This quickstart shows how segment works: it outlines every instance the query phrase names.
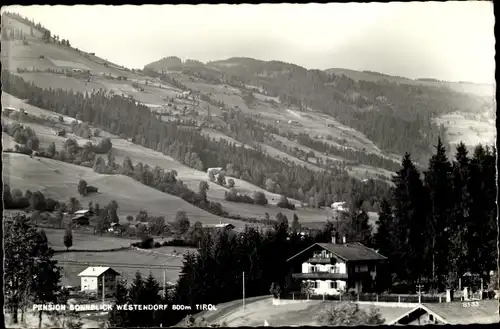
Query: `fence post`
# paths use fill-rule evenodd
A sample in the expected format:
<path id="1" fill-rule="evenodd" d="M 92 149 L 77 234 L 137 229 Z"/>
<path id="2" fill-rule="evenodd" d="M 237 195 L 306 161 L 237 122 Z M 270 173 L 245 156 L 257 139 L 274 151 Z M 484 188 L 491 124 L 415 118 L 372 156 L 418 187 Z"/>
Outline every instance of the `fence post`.
<path id="1" fill-rule="evenodd" d="M 401 297 L 402 296 L 398 295 L 398 303 L 402 302 L 401 301 Z"/>
<path id="2" fill-rule="evenodd" d="M 380 301 L 379 300 L 379 296 L 380 295 L 376 294 L 376 302 Z"/>
<path id="3" fill-rule="evenodd" d="M 325 293 L 323 293 L 323 302 L 325 299 Z"/>
<path id="4" fill-rule="evenodd" d="M 439 303 L 443 302 L 442 301 L 442 299 L 440 295 L 439 297 Z"/>
<path id="5" fill-rule="evenodd" d="M 357 297 L 357 298 L 358 303 L 360 299 L 360 295 L 358 292 Z"/>
<path id="6" fill-rule="evenodd" d="M 295 300 L 294 296 L 294 292 L 292 292 L 292 300 Z"/>

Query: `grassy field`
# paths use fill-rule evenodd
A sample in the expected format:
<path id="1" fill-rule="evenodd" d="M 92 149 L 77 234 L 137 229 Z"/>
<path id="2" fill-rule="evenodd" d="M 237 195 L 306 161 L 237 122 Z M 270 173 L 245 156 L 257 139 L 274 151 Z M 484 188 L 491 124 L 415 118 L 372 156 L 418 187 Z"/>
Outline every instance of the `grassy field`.
<path id="1" fill-rule="evenodd" d="M 58 200 L 66 200 L 71 196 L 77 197 L 82 205 L 86 206 L 90 201 L 104 205 L 108 204 L 111 200 L 116 200 L 119 206 L 119 216 L 136 215 L 140 209 L 145 209 L 150 215 L 163 216 L 168 220 L 172 220 L 178 210 L 183 210 L 192 221 L 199 221 L 206 224 L 215 224 L 221 221 L 231 223 L 237 227 L 245 227 L 243 222 L 229 220 L 213 215 L 194 206 L 177 197 L 163 193 L 140 183 L 131 178 L 119 175 L 103 175 L 95 173 L 92 169 L 43 158 L 31 158 L 26 155 L 3 153 L 4 171 L 4 183 L 8 184 L 13 188 L 18 188 L 22 190 L 41 191 L 48 197 Z M 77 194 L 77 184 L 80 179 L 86 180 L 88 184 L 99 188 L 99 193 L 84 197 Z"/>
<path id="2" fill-rule="evenodd" d="M 86 67 L 90 70 L 92 74 L 110 74 L 114 76 L 126 76 L 130 78 L 140 78 L 141 75 L 115 68 L 112 66 L 103 66 L 105 61 L 96 57 L 90 55 L 86 56 L 84 52 L 78 52 L 74 49 L 59 45 L 51 44 L 47 44 L 40 40 L 34 39 L 29 41 L 29 45 L 23 45 L 22 41 L 9 41 L 11 40 L 2 41 L 2 51 L 2 61 L 2 65 L 9 70 L 15 70 L 18 68 L 54 69 L 64 69 L 65 67 L 60 65 L 73 65 L 76 67 Z M 39 59 L 40 54 L 44 56 L 44 59 Z"/>
<path id="3" fill-rule="evenodd" d="M 250 298 L 246 301 L 244 311 L 241 300 L 231 302 L 217 305 L 217 311 L 206 311 L 197 315 L 196 318 L 204 318 L 209 324 L 226 322 L 228 326 L 232 327 L 247 326 L 253 327 L 264 326 L 264 321 L 268 322 L 270 326 L 318 326 L 316 319 L 316 315 L 325 307 L 329 304 L 334 302 L 313 300 L 280 305 L 273 305 L 271 297 L 259 297 L 255 298 Z M 385 321 L 387 323 L 397 318 L 407 312 L 409 308 L 387 307 L 377 307 Z M 366 305 L 360 305 L 361 309 L 368 310 L 370 306 Z"/>
<path id="4" fill-rule="evenodd" d="M 67 90 L 71 90 L 75 92 L 80 92 L 84 93 L 87 92 L 91 93 L 94 89 L 98 90 L 102 88 L 106 88 L 106 85 L 98 81 L 101 79 L 95 79 L 89 83 L 85 80 L 72 77 L 68 77 L 64 75 L 51 73 L 35 73 L 29 72 L 25 73 L 17 74 L 24 79 L 32 82 L 38 86 L 44 88 L 60 89 Z"/>
<path id="5" fill-rule="evenodd" d="M 150 253 L 142 252 L 134 250 L 124 250 L 126 251 L 102 252 L 97 253 L 95 252 L 76 252 L 74 253 L 68 252 L 55 255 L 54 258 L 59 261 L 63 268 L 63 272 L 62 285 L 80 286 L 80 282 L 79 273 L 89 266 L 109 266 L 119 272 L 122 279 L 126 279 L 129 284 L 138 270 L 145 277 L 151 272 L 160 283 L 163 282 L 163 276 L 164 270 L 166 275 L 166 281 L 174 283 L 177 281 L 182 265 L 182 258 Z"/>
<path id="6" fill-rule="evenodd" d="M 90 178 L 85 178 L 89 184 L 98 187 L 100 192 L 105 192 L 107 187 L 109 194 L 114 187 L 118 191 L 123 191 L 122 187 L 125 181 L 134 186 L 141 185 L 139 191 L 145 190 L 154 193 L 155 197 L 144 199 L 149 201 L 141 202 L 140 199 L 130 201 L 134 197 L 128 194 L 115 196 L 120 206 L 125 202 L 128 206 L 122 206 L 120 213 L 122 218 L 129 214 L 135 215 L 141 209 L 145 209 L 152 214 L 174 216 L 178 208 L 187 211 L 188 216 L 193 222 L 198 220 L 204 223 L 231 222 L 238 227 L 244 227 L 244 223 L 227 220 L 210 214 L 190 205 L 178 198 L 174 198 L 145 186 L 127 177 L 99 175 L 94 173 L 89 168 L 77 167 L 91 175 L 102 176 L 95 185 Z M 246 217 L 264 218 L 266 211 L 273 219 L 279 211 L 283 213 L 291 220 L 294 212 L 298 215 L 303 224 L 311 222 L 324 222 L 327 217 L 325 210 L 299 208 L 295 211 L 279 208 L 275 205 L 280 200 L 280 195 L 265 190 L 248 182 L 233 177 L 235 184 L 235 191 L 252 196 L 255 191 L 264 192 L 270 204 L 264 207 L 257 205 L 229 202 L 224 199 L 224 194 L 228 189 L 217 184 L 209 182 L 208 198 L 213 201 L 220 202 L 229 213 Z M 102 137 L 111 137 L 113 145 L 113 150 L 117 163 L 122 163 L 126 156 L 130 157 L 134 164 L 139 162 L 153 166 L 159 166 L 166 170 L 176 170 L 180 179 L 192 190 L 197 191 L 200 181 L 208 181 L 207 173 L 183 165 L 172 158 L 163 154 L 132 143 L 109 134 Z M 52 128 L 37 124 L 26 124 L 35 131 L 40 140 L 41 147 L 47 147 L 50 143 L 55 142 L 57 149 L 61 148 L 66 138 L 54 135 Z M 48 111 L 28 105 L 21 100 L 6 94 L 2 95 L 7 105 L 18 108 L 24 108 L 32 115 L 50 115 L 55 116 L 54 112 Z M 265 150 L 272 156 L 278 155 L 284 158 L 292 159 L 301 164 L 306 163 L 266 145 Z M 100 195 L 92 196 L 100 203 L 112 201 L 112 195 Z M 67 137 L 76 139 L 80 145 L 86 144 L 89 140 L 68 133 Z M 168 207 L 155 205 L 155 200 L 169 199 Z M 68 196 L 68 191 L 64 192 L 64 187 L 60 186 L 55 196 Z M 4 140 L 4 147 L 13 147 L 12 139 L 7 136 Z M 24 188 L 37 189 L 42 189 L 44 185 L 33 183 Z M 74 178 L 72 182 L 76 197 L 76 186 L 78 179 Z M 63 117 L 67 124 L 75 119 L 68 117 Z M 322 170 L 311 163 L 306 165 L 317 170 Z M 98 143 L 101 138 L 92 138 L 92 143 Z M 83 198 L 82 203 L 86 204 L 89 198 Z M 290 199 L 294 204 L 299 205 L 299 201 Z M 174 205 L 177 201 L 182 202 L 179 206 Z M 42 159 L 39 161 L 52 161 L 46 159 Z M 104 189 L 97 186 L 102 184 Z M 12 122 L 6 118 L 5 122 Z M 174 209 L 168 212 L 167 208 Z M 62 164 L 63 167 L 69 164 Z M 119 202 L 118 198 L 124 201 Z"/>
<path id="7" fill-rule="evenodd" d="M 76 232 L 72 232 L 73 238 L 73 242 L 72 249 L 98 250 L 107 249 L 112 249 L 125 247 L 129 247 L 131 243 L 138 242 L 139 239 L 124 238 L 122 237 L 118 238 L 109 236 L 103 236 L 86 233 Z M 44 230 L 51 246 L 55 250 L 67 250 L 63 242 L 63 238 L 65 233 L 65 229 L 58 229 L 44 228 Z"/>
<path id="8" fill-rule="evenodd" d="M 495 114 L 492 110 L 484 113 L 473 114 L 455 113 L 442 116 L 434 120 L 438 125 L 443 124 L 447 130 L 446 132 L 447 138 L 450 144 L 457 144 L 461 141 L 467 145 L 475 146 L 480 143 L 487 143 L 491 144 L 495 143 L 496 133 L 496 129 L 494 124 Z"/>
<path id="9" fill-rule="evenodd" d="M 157 165 L 167 170 L 175 169 L 179 174 L 179 178 L 192 190 L 197 191 L 200 181 L 209 179 L 207 173 L 190 168 L 179 163 L 170 157 L 116 137 L 112 138 L 113 150 L 117 163 L 122 163 L 125 156 L 129 156 L 134 164 L 141 162 L 153 166 Z M 280 195 L 272 193 L 240 179 L 234 178 L 235 184 L 235 191 L 252 196 L 255 191 L 264 192 L 270 203 L 265 207 L 240 203 L 227 202 L 224 198 L 224 192 L 229 189 L 213 183 L 209 183 L 210 188 L 207 194 L 210 200 L 219 202 L 232 214 L 239 214 L 245 217 L 254 217 L 263 218 L 266 212 L 273 218 L 279 212 L 283 212 L 291 219 L 294 214 L 290 211 L 276 207 L 275 204 L 279 201 Z M 160 195 L 142 204 L 138 199 L 132 202 L 127 201 L 128 207 L 119 211 L 128 214 L 133 212 L 134 216 L 142 207 L 152 214 L 165 215 L 163 206 L 160 211 L 156 210 L 158 205 L 150 209 L 149 205 L 159 198 L 169 198 L 170 196 L 145 186 L 127 177 L 117 176 L 99 175 L 87 168 L 62 163 L 61 166 L 71 166 L 83 171 L 90 175 L 103 176 L 100 180 L 105 181 L 108 188 L 116 188 L 121 191 L 121 185 L 125 179 L 133 184 L 141 185 L 141 190 L 146 189 Z M 65 138 L 54 135 L 51 128 L 36 124 L 25 124 L 35 131 L 40 140 L 41 147 L 47 147 L 51 142 L 55 142 L 57 148 L 61 148 Z M 195 211 L 196 207 L 189 206 L 193 209 L 187 210 L 181 206 L 177 207 L 187 211 L 188 216 L 193 221 L 199 220 L 203 223 L 218 221 L 233 222 L 207 213 L 201 210 Z M 304 221 L 324 221 L 324 211 L 312 209 L 299 209 L 296 214 Z M 71 134 L 67 136 L 75 139 L 82 145 L 89 141 Z M 43 184 L 28 184 L 26 188 L 42 190 Z M 4 147 L 12 147 L 10 138 L 5 138 Z M 91 183 L 91 178 L 84 178 L 92 185 L 98 187 L 100 192 L 104 191 L 97 184 Z M 111 200 L 109 196 L 98 195 L 99 200 L 107 200 Z M 52 161 L 52 166 L 59 162 L 41 158 L 40 161 Z M 79 179 L 75 178 L 72 183 L 76 192 L 76 185 Z M 62 189 L 57 195 L 68 195 Z M 130 196 L 119 196 L 126 200 L 130 200 Z M 300 203 L 296 200 L 290 199 L 295 205 Z M 237 227 L 245 226 L 241 221 Z M 13 176 L 14 181 L 17 174 L 17 169 Z M 95 143 L 101 138 L 94 138 Z M 43 110 L 36 113 L 45 114 Z M 179 201 L 184 202 L 178 198 L 174 198 Z M 131 208 L 138 209 L 134 212 Z M 82 200 L 86 204 L 88 200 Z M 175 212 L 169 216 L 174 216 Z M 174 208 L 173 204 L 169 205 Z"/>

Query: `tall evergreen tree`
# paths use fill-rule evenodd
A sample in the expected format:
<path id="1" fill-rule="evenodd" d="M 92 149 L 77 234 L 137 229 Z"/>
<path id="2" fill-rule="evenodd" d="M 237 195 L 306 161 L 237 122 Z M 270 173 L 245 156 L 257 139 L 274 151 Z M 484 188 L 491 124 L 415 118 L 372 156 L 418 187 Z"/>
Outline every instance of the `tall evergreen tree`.
<path id="1" fill-rule="evenodd" d="M 128 302 L 131 304 L 148 304 L 148 300 L 145 298 L 144 287 L 144 280 L 141 274 L 138 270 L 128 290 Z M 142 318 L 141 312 L 128 312 L 128 319 L 131 327 L 141 326 L 144 321 Z"/>
<path id="2" fill-rule="evenodd" d="M 111 327 L 128 327 L 129 325 L 128 314 L 128 310 L 119 310 L 115 307 L 109 312 L 108 321 L 108 325 Z M 127 285 L 126 281 L 122 280 L 118 280 L 116 286 L 115 305 L 123 305 L 127 303 L 127 293 L 128 295 Z"/>
<path id="3" fill-rule="evenodd" d="M 392 252 L 394 251 L 394 243 L 392 233 L 394 230 L 394 220 L 390 203 L 385 199 L 383 199 L 380 205 L 381 211 L 380 209 L 378 221 L 377 231 L 374 235 L 374 247 L 383 255 L 391 259 Z"/>
<path id="4" fill-rule="evenodd" d="M 457 283 L 456 271 L 449 266 L 453 256 L 450 252 L 450 239 L 452 224 L 453 199 L 451 197 L 453 193 L 451 176 L 452 172 L 452 167 L 446 155 L 446 149 L 439 138 L 436 147 L 436 153 L 430 158 L 428 170 L 425 173 L 425 184 L 429 193 L 429 202 L 430 210 L 427 217 L 426 234 L 427 241 L 429 248 L 427 250 L 427 258 L 431 263 L 431 280 L 435 289 L 439 288 L 443 283 L 450 287 Z"/>
<path id="5" fill-rule="evenodd" d="M 395 186 L 393 190 L 392 196 L 394 208 L 394 230 L 393 234 L 394 242 L 394 248 L 393 261 L 399 266 L 394 269 L 396 277 L 400 280 L 413 284 L 417 282 L 425 274 L 424 269 L 424 231 L 427 208 L 426 196 L 426 192 L 420 177 L 420 174 L 413 162 L 410 155 L 407 152 L 403 158 L 401 168 L 393 179 Z"/>
<path id="6" fill-rule="evenodd" d="M 470 256 L 472 264 L 473 272 L 482 275 L 495 267 L 496 251 L 495 241 L 496 237 L 496 188 L 494 179 L 495 175 L 495 169 L 496 149 L 487 148 L 480 145 L 475 148 L 474 153 L 470 162 L 470 173 L 469 188 L 471 201 L 470 212 L 469 216 L 474 219 L 474 225 L 471 226 L 471 237 L 469 237 L 470 247 Z"/>
<path id="7" fill-rule="evenodd" d="M 470 252 L 473 247 L 469 242 L 469 238 L 472 238 L 474 224 L 474 219 L 469 216 L 470 208 L 470 195 L 469 190 L 470 178 L 470 161 L 468 154 L 467 147 L 461 142 L 456 148 L 455 159 L 452 165 L 452 183 L 453 193 L 452 198 L 453 210 L 451 215 L 450 228 L 450 245 L 449 249 L 450 255 L 450 270 L 455 271 L 458 277 L 461 277 L 464 273 L 472 270 L 471 265 Z M 453 280 L 453 277 L 448 278 Z"/>
<path id="8" fill-rule="evenodd" d="M 299 223 L 299 219 L 296 213 L 294 213 L 292 222 L 291 226 L 291 230 L 292 234 L 296 234 L 300 233 L 301 228 L 301 224 Z"/>

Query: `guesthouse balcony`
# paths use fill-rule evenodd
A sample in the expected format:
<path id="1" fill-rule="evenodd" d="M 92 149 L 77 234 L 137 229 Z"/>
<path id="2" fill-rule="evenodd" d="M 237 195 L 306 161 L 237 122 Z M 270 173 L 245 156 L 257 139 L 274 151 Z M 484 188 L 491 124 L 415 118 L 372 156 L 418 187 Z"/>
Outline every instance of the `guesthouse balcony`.
<path id="1" fill-rule="evenodd" d="M 319 279 L 326 280 L 347 279 L 348 277 L 349 276 L 345 273 L 331 272 L 314 272 L 310 273 L 293 273 L 292 276 L 295 279 L 306 279 L 315 280 Z"/>
<path id="2" fill-rule="evenodd" d="M 330 258 L 322 257 L 314 256 L 316 257 L 312 257 L 307 260 L 307 263 L 314 264 L 332 264 L 332 265 L 336 263 L 336 261 L 334 258 Z"/>

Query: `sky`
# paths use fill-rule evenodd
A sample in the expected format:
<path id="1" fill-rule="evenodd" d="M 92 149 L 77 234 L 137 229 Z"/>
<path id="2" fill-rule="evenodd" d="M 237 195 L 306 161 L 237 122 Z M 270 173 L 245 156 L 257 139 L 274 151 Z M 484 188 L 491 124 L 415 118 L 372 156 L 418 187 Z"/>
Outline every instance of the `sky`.
<path id="1" fill-rule="evenodd" d="M 117 64 L 132 68 L 143 68 L 146 64 L 168 56 L 177 56 L 184 60 L 189 58 L 204 62 L 235 57 L 249 57 L 264 60 L 277 60 L 296 64 L 309 69 L 343 68 L 357 70 L 368 70 L 411 78 L 433 78 L 450 81 L 470 81 L 480 83 L 495 83 L 495 49 L 493 4 L 488 1 L 443 2 L 291 4 L 229 5 L 201 5 L 83 6 L 11 6 L 2 8 L 33 19 L 61 37 L 70 40 L 72 46 L 88 51 Z"/>

